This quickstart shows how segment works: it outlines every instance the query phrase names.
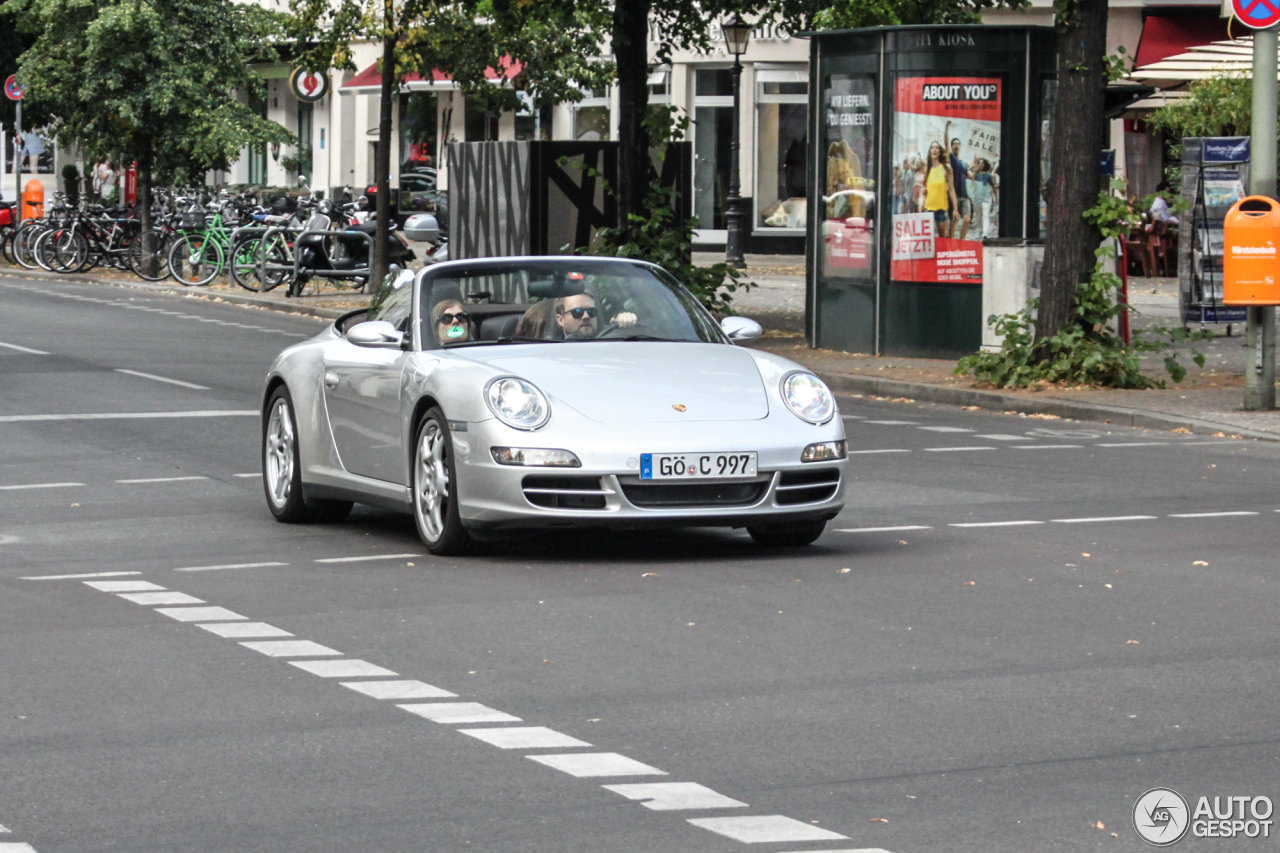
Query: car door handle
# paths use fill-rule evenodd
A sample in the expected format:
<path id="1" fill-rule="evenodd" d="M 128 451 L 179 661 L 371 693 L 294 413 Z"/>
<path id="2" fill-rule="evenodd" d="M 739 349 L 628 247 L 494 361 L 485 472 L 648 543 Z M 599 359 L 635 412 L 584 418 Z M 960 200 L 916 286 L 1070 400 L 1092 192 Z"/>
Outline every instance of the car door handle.
<path id="1" fill-rule="evenodd" d="M 331 390 L 337 387 L 340 381 L 339 376 L 334 372 L 330 370 L 327 370 L 324 375 L 323 379 L 325 388 Z"/>

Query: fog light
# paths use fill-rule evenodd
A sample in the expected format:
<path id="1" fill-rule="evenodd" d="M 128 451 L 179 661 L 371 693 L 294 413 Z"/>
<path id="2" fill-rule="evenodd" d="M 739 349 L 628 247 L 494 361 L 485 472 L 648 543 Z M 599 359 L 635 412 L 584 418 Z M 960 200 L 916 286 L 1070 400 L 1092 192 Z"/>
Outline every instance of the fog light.
<path id="1" fill-rule="evenodd" d="M 806 447 L 802 453 L 801 462 L 807 462 L 826 461 L 846 458 L 846 440 L 812 444 Z"/>
<path id="2" fill-rule="evenodd" d="M 496 462 L 502 465 L 534 467 L 565 467 L 576 468 L 581 467 L 580 461 L 572 452 L 560 449 L 492 447 L 491 452 Z"/>

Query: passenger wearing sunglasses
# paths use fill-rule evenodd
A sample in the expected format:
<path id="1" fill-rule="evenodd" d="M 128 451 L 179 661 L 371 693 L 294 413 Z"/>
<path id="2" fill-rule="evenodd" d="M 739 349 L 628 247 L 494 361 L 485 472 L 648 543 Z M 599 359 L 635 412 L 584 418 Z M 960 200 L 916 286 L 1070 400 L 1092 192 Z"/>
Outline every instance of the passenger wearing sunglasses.
<path id="1" fill-rule="evenodd" d="M 444 300 L 436 304 L 432 311 L 432 315 L 435 321 L 435 334 L 442 345 L 449 345 L 471 340 L 469 316 L 462 304 L 454 300 Z"/>
<path id="2" fill-rule="evenodd" d="M 596 337 L 604 325 L 615 325 L 619 328 L 629 328 L 637 324 L 637 316 L 631 312 L 621 312 L 606 324 L 601 324 L 595 296 L 591 292 L 583 293 L 561 298 L 557 302 L 556 320 L 563 331 L 566 340 L 588 340 Z"/>

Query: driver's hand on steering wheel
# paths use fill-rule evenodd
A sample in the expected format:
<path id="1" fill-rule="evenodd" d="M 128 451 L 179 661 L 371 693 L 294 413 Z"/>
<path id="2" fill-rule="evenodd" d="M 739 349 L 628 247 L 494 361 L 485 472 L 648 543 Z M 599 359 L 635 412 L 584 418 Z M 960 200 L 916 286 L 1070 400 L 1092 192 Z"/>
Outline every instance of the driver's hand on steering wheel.
<path id="1" fill-rule="evenodd" d="M 636 314 L 632 312 L 622 312 L 615 316 L 609 323 L 623 329 L 631 328 L 637 324 L 638 318 Z"/>

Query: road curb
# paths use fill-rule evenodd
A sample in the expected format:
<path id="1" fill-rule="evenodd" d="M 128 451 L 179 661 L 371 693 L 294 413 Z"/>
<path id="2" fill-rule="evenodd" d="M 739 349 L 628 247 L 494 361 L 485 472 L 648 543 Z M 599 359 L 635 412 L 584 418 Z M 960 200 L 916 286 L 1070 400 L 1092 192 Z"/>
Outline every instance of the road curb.
<path id="1" fill-rule="evenodd" d="M 0 270 L 0 276 L 16 278 L 31 279 L 122 287 L 152 292 L 260 308 L 279 312 L 309 316 L 325 319 L 336 319 L 351 309 L 338 309 L 294 303 L 283 303 L 278 300 L 244 294 L 209 291 L 199 287 L 182 287 L 151 282 L 107 279 L 83 276 L 65 275 L 37 270 L 15 270 L 11 268 Z"/>
<path id="2" fill-rule="evenodd" d="M 906 397 L 919 401 L 961 406 L 978 406 L 987 410 L 1024 412 L 1030 414 L 1048 414 L 1070 419 L 1111 423 L 1117 425 L 1168 430 L 1183 428 L 1198 434 L 1213 435 L 1220 432 L 1267 441 L 1280 441 L 1280 435 L 1202 419 L 1105 404 L 1077 402 L 1052 398 L 1038 399 L 979 389 L 947 387 L 923 383 L 813 370 L 835 393 L 873 395 L 893 398 Z"/>

